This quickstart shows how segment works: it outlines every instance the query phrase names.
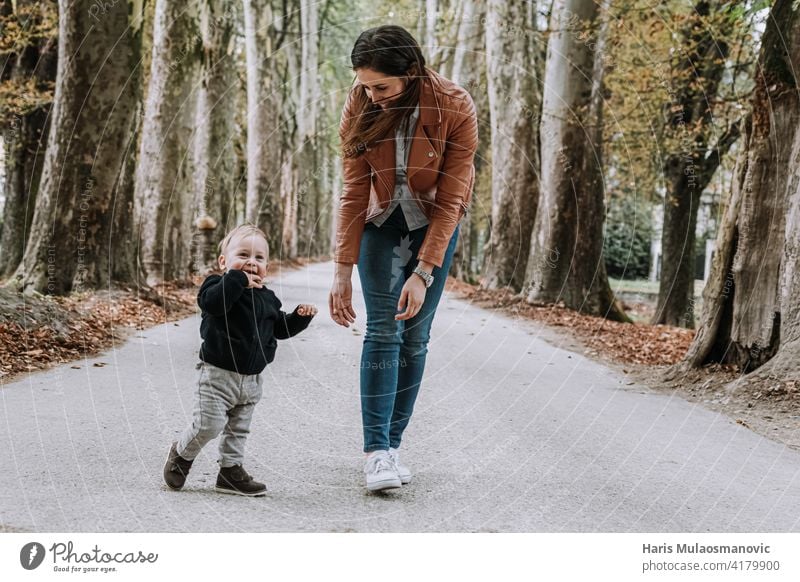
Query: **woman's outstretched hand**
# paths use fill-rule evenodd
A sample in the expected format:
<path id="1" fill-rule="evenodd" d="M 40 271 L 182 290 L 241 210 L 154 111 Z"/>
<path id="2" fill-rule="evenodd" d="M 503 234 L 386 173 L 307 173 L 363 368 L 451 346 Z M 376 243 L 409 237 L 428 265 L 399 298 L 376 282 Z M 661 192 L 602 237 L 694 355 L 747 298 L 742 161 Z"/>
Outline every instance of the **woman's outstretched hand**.
<path id="1" fill-rule="evenodd" d="M 351 283 L 353 265 L 349 265 L 336 263 L 337 267 L 334 276 L 334 281 L 329 296 L 329 303 L 330 315 L 334 322 L 342 326 L 347 327 L 355 320 L 356 314 L 352 306 L 352 281 Z"/>

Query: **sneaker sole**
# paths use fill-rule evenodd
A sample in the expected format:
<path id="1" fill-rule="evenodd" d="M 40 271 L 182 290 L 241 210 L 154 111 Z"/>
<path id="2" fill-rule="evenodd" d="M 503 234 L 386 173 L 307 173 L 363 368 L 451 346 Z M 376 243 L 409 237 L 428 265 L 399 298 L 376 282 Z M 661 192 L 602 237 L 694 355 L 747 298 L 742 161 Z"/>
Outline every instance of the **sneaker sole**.
<path id="1" fill-rule="evenodd" d="M 367 489 L 371 491 L 379 491 L 387 489 L 401 488 L 402 483 L 399 478 L 395 479 L 386 480 L 370 484 L 367 485 Z"/>
<path id="2" fill-rule="evenodd" d="M 236 495 L 248 497 L 254 497 L 264 496 L 268 493 L 266 490 L 250 493 L 242 492 L 230 489 L 223 488 L 219 487 L 215 487 L 215 491 L 219 493 Z"/>
<path id="3" fill-rule="evenodd" d="M 401 484 L 405 485 L 410 483 L 412 481 L 412 477 L 410 476 L 406 477 L 400 477 L 400 480 Z"/>

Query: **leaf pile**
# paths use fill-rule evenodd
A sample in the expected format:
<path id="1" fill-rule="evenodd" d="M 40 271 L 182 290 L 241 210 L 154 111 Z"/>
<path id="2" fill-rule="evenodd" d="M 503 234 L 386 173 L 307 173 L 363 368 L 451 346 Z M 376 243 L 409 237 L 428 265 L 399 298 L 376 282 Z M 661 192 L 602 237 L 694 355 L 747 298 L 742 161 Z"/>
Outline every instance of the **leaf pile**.
<path id="1" fill-rule="evenodd" d="M 601 354 L 619 362 L 646 365 L 670 365 L 679 362 L 688 349 L 695 334 L 694 330 L 661 325 L 653 325 L 638 323 L 621 323 L 594 316 L 583 314 L 567 308 L 563 304 L 549 305 L 531 305 L 522 297 L 509 289 L 485 290 L 450 278 L 448 282 L 447 290 L 481 307 L 501 310 L 509 314 L 538 321 L 551 326 L 565 328 L 586 346 L 588 355 Z"/>
<path id="2" fill-rule="evenodd" d="M 0 287 L 0 382 L 5 383 L 14 375 L 44 369 L 53 364 L 70 362 L 93 355 L 122 341 L 132 332 L 184 318 L 196 312 L 196 294 L 206 275 L 197 275 L 190 280 L 170 282 L 150 288 L 89 291 L 64 297 L 35 295 L 26 297 L 9 288 Z M 276 274 L 285 269 L 295 269 L 329 257 L 298 258 L 270 261 L 268 275 Z"/>
<path id="3" fill-rule="evenodd" d="M 120 291 L 87 292 L 66 297 L 31 297 L 7 290 L 0 290 L 0 376 L 5 382 L 10 376 L 45 368 L 54 363 L 65 363 L 86 357 L 111 347 L 131 332 L 185 317 L 194 312 L 196 292 L 194 287 L 180 287 L 174 284 L 166 284 L 156 288 L 145 296 L 135 291 Z"/>

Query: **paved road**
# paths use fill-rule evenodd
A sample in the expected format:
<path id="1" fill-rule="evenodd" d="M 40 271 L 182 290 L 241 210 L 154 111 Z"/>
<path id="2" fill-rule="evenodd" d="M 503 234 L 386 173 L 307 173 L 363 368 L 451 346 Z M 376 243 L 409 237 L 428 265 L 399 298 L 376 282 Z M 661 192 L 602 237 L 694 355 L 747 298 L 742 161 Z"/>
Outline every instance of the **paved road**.
<path id="1" fill-rule="evenodd" d="M 444 296 L 435 322 L 425 379 L 402 455 L 416 473 L 413 484 L 386 494 L 369 494 L 362 487 L 358 390 L 358 362 L 363 326 L 346 331 L 329 320 L 326 309 L 332 263 L 322 263 L 288 273 L 271 285 L 289 310 L 298 302 L 315 302 L 322 311 L 305 333 L 280 345 L 276 362 L 266 370 L 265 395 L 254 416 L 246 468 L 269 485 L 269 496 L 250 500 L 213 493 L 216 471 L 214 446 L 209 446 L 197 460 L 184 492 L 170 492 L 162 484 L 161 469 L 169 444 L 190 420 L 199 335 L 198 316 L 146 330 L 115 349 L 94 358 L 31 375 L 0 390 L 0 531 L 218 531 L 618 531 L 637 532 L 800 531 L 800 453 L 759 436 L 716 413 L 629 383 L 622 375 L 542 338 L 544 331 L 537 324 L 514 319 Z M 356 310 L 362 323 L 366 312 L 357 291 Z"/>

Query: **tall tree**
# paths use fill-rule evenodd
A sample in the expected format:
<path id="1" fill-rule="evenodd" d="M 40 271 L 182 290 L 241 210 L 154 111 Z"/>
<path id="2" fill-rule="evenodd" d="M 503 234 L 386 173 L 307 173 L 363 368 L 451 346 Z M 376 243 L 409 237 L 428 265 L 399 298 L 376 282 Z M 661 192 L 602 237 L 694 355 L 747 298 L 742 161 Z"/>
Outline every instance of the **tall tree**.
<path id="1" fill-rule="evenodd" d="M 228 218 L 225 213 L 227 199 L 232 197 L 235 186 L 235 156 L 233 147 L 236 101 L 239 84 L 236 74 L 235 53 L 235 35 L 237 20 L 240 14 L 229 0 L 209 0 L 200 4 L 200 26 L 202 37 L 202 82 L 198 93 L 194 158 L 194 191 L 197 198 L 195 205 L 195 218 L 206 215 L 212 218 L 219 224 L 224 224 Z"/>
<path id="2" fill-rule="evenodd" d="M 538 182 L 539 158 L 537 128 L 541 101 L 538 91 L 535 45 L 529 41 L 536 28 L 529 0 L 490 0 L 488 5 L 486 44 L 487 82 L 491 115 L 492 189 L 491 236 L 484 262 L 484 287 L 491 288 L 509 286 L 519 292 L 523 287 L 539 193 Z M 513 22 L 513 30 L 508 29 Z"/>
<path id="3" fill-rule="evenodd" d="M 417 21 L 419 37 L 428 66 L 471 92 L 479 118 L 479 124 L 488 126 L 489 110 L 485 87 L 486 65 L 484 53 L 486 26 L 486 3 L 478 0 L 428 0 L 419 4 L 420 16 Z M 479 259 L 479 237 L 485 220 L 480 210 L 481 202 L 477 186 L 470 212 L 462 219 L 459 239 L 450 270 L 451 275 L 460 279 L 475 281 L 480 270 Z M 487 140 L 481 140 L 475 159 L 476 185 L 480 183 L 483 171 L 489 171 L 487 159 L 489 149 Z"/>
<path id="4" fill-rule="evenodd" d="M 441 47 L 437 33 L 437 24 L 439 21 L 439 11 L 441 0 L 425 0 L 425 17 L 424 38 L 419 41 L 423 43 L 423 49 L 427 57 L 428 62 L 438 67 L 439 63 L 438 59 L 441 51 Z"/>
<path id="5" fill-rule="evenodd" d="M 301 187 L 299 193 L 302 198 L 298 220 L 298 234 L 302 243 L 299 249 L 304 255 L 316 254 L 322 250 L 319 243 L 322 232 L 319 227 L 323 207 L 322 174 L 325 165 L 324 154 L 319 136 L 320 66 L 320 17 L 318 0 L 301 0 L 301 43 L 302 55 L 300 71 L 300 98 L 297 121 L 300 150 L 300 177 Z"/>
<path id="6" fill-rule="evenodd" d="M 247 65 L 247 180 L 246 219 L 255 223 L 267 233 L 271 254 L 280 253 L 283 228 L 283 218 L 280 196 L 281 173 L 280 154 L 280 96 L 275 82 L 276 74 L 275 58 L 277 41 L 276 43 L 275 15 L 269 0 L 244 0 L 245 41 Z"/>
<path id="7" fill-rule="evenodd" d="M 486 20 L 486 8 L 484 3 L 477 0 L 464 0 L 459 3 L 459 10 L 450 75 L 452 80 L 469 91 L 475 104 L 479 125 L 488 127 L 490 115 L 487 93 L 484 89 L 486 80 L 485 39 L 487 28 L 484 24 Z M 478 262 L 480 230 L 483 226 L 482 197 L 478 187 L 475 187 L 470 209 L 462 220 L 458 244 L 455 251 L 450 271 L 451 275 L 461 280 L 476 281 L 480 269 Z M 488 140 L 481 140 L 475 155 L 476 185 L 482 181 L 483 173 L 491 171 L 487 162 L 489 151 Z"/>
<path id="8" fill-rule="evenodd" d="M 2 226 L 0 237 L 0 279 L 12 275 L 21 261 L 31 226 L 42 170 L 57 67 L 57 39 L 58 17 L 57 2 L 53 0 L 46 2 L 3 0 L 0 4 L 0 25 L 4 32 L 0 46 L 0 59 L 5 63 L 0 72 L 0 116 L 5 151 Z"/>
<path id="9" fill-rule="evenodd" d="M 192 249 L 192 271 L 202 273 L 216 269 L 217 243 L 234 217 L 228 215 L 234 205 L 237 177 L 235 143 L 238 137 L 236 122 L 236 109 L 239 105 L 240 84 L 237 73 L 237 29 L 241 30 L 239 5 L 225 0 L 210 0 L 200 4 L 199 18 L 202 42 L 201 82 L 197 96 L 193 164 L 194 187 Z"/>
<path id="10" fill-rule="evenodd" d="M 731 14 L 734 4 L 726 0 L 699 0 L 677 30 L 680 39 L 671 67 L 669 80 L 671 84 L 670 99 L 664 106 L 665 133 L 663 142 L 668 151 L 663 162 L 664 181 L 666 188 L 662 237 L 662 262 L 658 300 L 652 323 L 688 327 L 694 327 L 694 311 L 695 234 L 700 197 L 716 171 L 721 159 L 739 136 L 739 124 L 734 124 L 714 142 L 714 103 L 719 102 L 718 94 L 729 51 L 728 41 L 734 28 L 734 19 Z"/>
<path id="11" fill-rule="evenodd" d="M 684 365 L 699 366 L 709 362 L 735 363 L 747 372 L 759 368 L 753 377 L 768 376 L 784 380 L 797 380 L 800 376 L 800 264 L 800 167 L 796 162 L 800 153 L 800 11 L 792 0 L 776 0 L 767 21 L 756 71 L 756 84 L 751 105 L 751 114 L 744 126 L 741 154 L 737 162 L 734 185 L 727 203 L 717 239 L 711 274 L 703 292 L 704 304 L 699 328 L 684 360 Z"/>
<path id="12" fill-rule="evenodd" d="M 17 273 L 25 289 L 56 294 L 68 293 L 76 286 L 100 287 L 112 281 L 132 281 L 138 272 L 132 263 L 130 209 L 133 191 L 125 177 L 129 160 L 127 155 L 135 132 L 135 125 L 142 14 L 142 4 L 115 3 L 102 5 L 93 2 L 60 0 L 58 68 L 51 124 L 40 189 L 29 242 Z"/>
<path id="13" fill-rule="evenodd" d="M 202 52 L 199 24 L 199 0 L 156 0 L 150 77 L 144 113 L 143 132 L 136 178 L 136 184 L 142 260 L 149 284 L 186 277 L 190 273 L 193 196 L 191 145 L 195 118 L 196 94 L 195 88 Z"/>
<path id="14" fill-rule="evenodd" d="M 318 3 L 312 0 L 299 0 L 297 26 L 290 21 L 285 24 L 299 28 L 299 48 L 293 42 L 281 46 L 282 57 L 286 60 L 286 73 L 281 84 L 284 90 L 281 127 L 283 131 L 282 180 L 281 189 L 284 208 L 283 240 L 284 256 L 295 257 L 299 254 L 311 254 L 321 251 L 320 242 L 326 243 L 325 236 L 320 241 L 320 214 L 323 208 L 321 182 L 324 160 L 318 133 L 320 86 L 319 54 L 320 30 Z"/>
<path id="15" fill-rule="evenodd" d="M 541 196 L 533 230 L 526 277 L 526 295 L 529 302 L 555 303 L 560 302 L 573 309 L 619 321 L 629 321 L 610 290 L 602 254 L 604 207 L 604 191 L 601 150 L 603 119 L 603 78 L 605 63 L 602 57 L 608 21 L 593 0 L 555 0 L 550 21 L 540 133 L 541 151 Z"/>

